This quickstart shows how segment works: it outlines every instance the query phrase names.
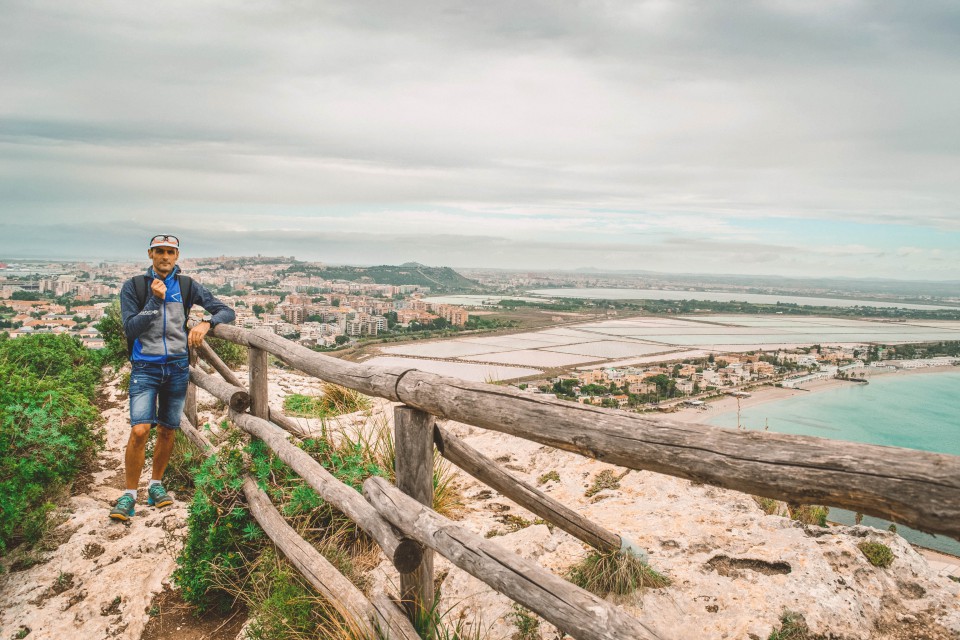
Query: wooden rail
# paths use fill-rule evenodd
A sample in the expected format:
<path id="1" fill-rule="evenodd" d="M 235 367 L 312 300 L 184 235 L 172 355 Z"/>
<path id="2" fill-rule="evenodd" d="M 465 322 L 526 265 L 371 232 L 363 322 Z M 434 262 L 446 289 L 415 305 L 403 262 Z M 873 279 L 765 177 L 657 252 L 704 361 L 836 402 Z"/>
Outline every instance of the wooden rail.
<path id="1" fill-rule="evenodd" d="M 439 417 L 502 432 L 628 468 L 652 471 L 789 502 L 835 506 L 895 521 L 923 531 L 960 538 L 960 457 L 907 449 L 765 432 L 739 431 L 570 403 L 488 384 L 476 383 L 406 368 L 375 367 L 342 361 L 313 351 L 272 334 L 219 324 L 213 332 L 217 337 L 267 351 L 293 367 L 311 375 L 371 395 L 397 401 Z"/>
<path id="2" fill-rule="evenodd" d="M 393 601 L 385 597 L 376 597 L 370 600 L 318 551 L 299 536 L 294 529 L 287 524 L 268 496 L 250 476 L 245 476 L 243 490 L 251 514 L 269 538 L 316 590 L 323 595 L 348 623 L 354 625 L 369 638 L 379 637 L 378 630 L 386 630 L 387 636 L 401 640 L 420 640 L 413 626 Z M 215 449 L 211 443 L 193 423 L 184 415 L 181 420 L 181 431 L 205 455 L 210 455 Z"/>
<path id="3" fill-rule="evenodd" d="M 445 458 L 534 513 L 603 552 L 628 550 L 643 555 L 629 540 L 590 521 L 499 467 L 495 462 L 434 423 L 438 417 L 498 431 L 629 468 L 649 470 L 791 502 L 839 506 L 890 519 L 926 531 L 960 537 L 960 457 L 894 448 L 764 432 L 742 432 L 569 403 L 488 384 L 474 383 L 411 369 L 359 365 L 322 355 L 270 333 L 219 325 L 213 335 L 249 348 L 249 393 L 238 378 L 205 344 L 199 352 L 223 377 L 222 381 L 193 367 L 190 380 L 230 405 L 230 418 L 243 430 L 260 439 L 327 501 L 346 515 L 378 542 L 400 573 L 401 597 L 410 618 L 433 609 L 433 550 L 578 639 L 601 640 L 667 637 L 615 607 L 433 512 L 433 444 Z M 307 430 L 267 404 L 267 354 L 317 378 L 406 405 L 395 409 L 396 489 L 380 478 L 369 478 L 363 487 L 366 500 L 334 477 L 290 440 Z M 324 571 L 298 541 L 291 539 L 283 521 L 252 493 L 247 498 L 256 505 L 258 521 L 268 522 L 273 540 L 300 571 Z M 345 590 L 343 609 L 364 620 L 397 627 L 391 602 L 376 604 Z M 314 580 L 304 572 L 321 594 L 337 596 L 336 575 Z M 210 446 L 202 434 L 184 432 L 202 447 Z"/>

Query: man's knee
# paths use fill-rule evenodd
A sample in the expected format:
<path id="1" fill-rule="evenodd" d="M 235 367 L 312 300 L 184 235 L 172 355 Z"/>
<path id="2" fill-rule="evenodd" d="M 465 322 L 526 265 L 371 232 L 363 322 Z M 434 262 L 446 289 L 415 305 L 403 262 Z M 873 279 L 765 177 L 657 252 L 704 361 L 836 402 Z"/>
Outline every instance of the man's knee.
<path id="1" fill-rule="evenodd" d="M 145 444 L 150 435 L 151 424 L 147 423 L 133 425 L 131 428 L 130 440 L 138 444 Z"/>
<path id="2" fill-rule="evenodd" d="M 157 440 L 173 440 L 175 436 L 175 429 L 170 428 L 163 425 L 157 425 Z"/>

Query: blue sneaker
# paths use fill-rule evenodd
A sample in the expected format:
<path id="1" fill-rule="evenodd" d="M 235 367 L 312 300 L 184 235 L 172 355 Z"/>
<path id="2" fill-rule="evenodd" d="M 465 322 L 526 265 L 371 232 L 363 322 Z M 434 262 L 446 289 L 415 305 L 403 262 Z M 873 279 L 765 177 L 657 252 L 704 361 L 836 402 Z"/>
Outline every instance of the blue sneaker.
<path id="1" fill-rule="evenodd" d="M 159 508 L 173 504 L 173 500 L 167 493 L 161 484 L 154 484 L 148 488 L 148 505 Z"/>
<path id="2" fill-rule="evenodd" d="M 124 493 L 117 501 L 109 516 L 112 519 L 122 521 L 127 521 L 134 516 L 135 510 L 135 498 L 128 493 Z"/>

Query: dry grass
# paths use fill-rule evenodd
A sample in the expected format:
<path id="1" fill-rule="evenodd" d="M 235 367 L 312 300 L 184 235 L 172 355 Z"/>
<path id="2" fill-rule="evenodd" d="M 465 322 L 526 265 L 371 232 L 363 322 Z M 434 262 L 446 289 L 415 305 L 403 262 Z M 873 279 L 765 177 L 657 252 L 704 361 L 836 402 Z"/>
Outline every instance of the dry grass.
<path id="1" fill-rule="evenodd" d="M 594 550 L 589 556 L 569 570 L 568 579 L 573 583 L 601 597 L 611 593 L 619 595 L 626 595 L 644 588 L 661 588 L 670 584 L 669 579 L 653 569 L 641 559 L 631 554 L 618 551 L 605 553 Z"/>
<path id="2" fill-rule="evenodd" d="M 363 425 L 353 428 L 349 436 L 354 442 L 359 442 L 361 446 L 380 467 L 388 472 L 388 480 L 395 485 L 396 480 L 395 471 L 396 453 L 393 430 L 386 416 L 382 414 L 372 414 Z M 463 496 L 456 482 L 456 469 L 435 450 L 434 456 L 433 473 L 434 494 L 433 509 L 442 515 L 451 518 L 457 518 L 464 507 Z"/>
<path id="3" fill-rule="evenodd" d="M 219 573 L 218 587 L 233 595 L 235 599 L 246 605 L 254 622 L 248 632 L 250 640 L 272 640 L 279 637 L 288 640 L 314 640 L 319 637 L 331 640 L 382 640 L 382 635 L 369 633 L 364 625 L 339 606 L 318 595 L 306 581 L 271 547 L 260 555 L 253 564 L 246 580 L 237 583 L 235 574 Z"/>

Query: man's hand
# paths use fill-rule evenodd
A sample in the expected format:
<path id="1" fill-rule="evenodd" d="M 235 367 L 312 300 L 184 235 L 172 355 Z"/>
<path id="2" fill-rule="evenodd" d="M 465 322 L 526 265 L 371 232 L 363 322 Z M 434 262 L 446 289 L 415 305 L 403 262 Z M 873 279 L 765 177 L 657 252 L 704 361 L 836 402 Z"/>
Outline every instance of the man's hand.
<path id="1" fill-rule="evenodd" d="M 199 348 L 204 338 L 210 329 L 210 324 L 206 322 L 201 322 L 192 328 L 189 333 L 188 342 L 191 348 Z"/>
<path id="2" fill-rule="evenodd" d="M 152 280 L 151 287 L 152 293 L 162 301 L 164 301 L 166 292 L 166 287 L 164 281 L 161 279 L 155 278 Z"/>

